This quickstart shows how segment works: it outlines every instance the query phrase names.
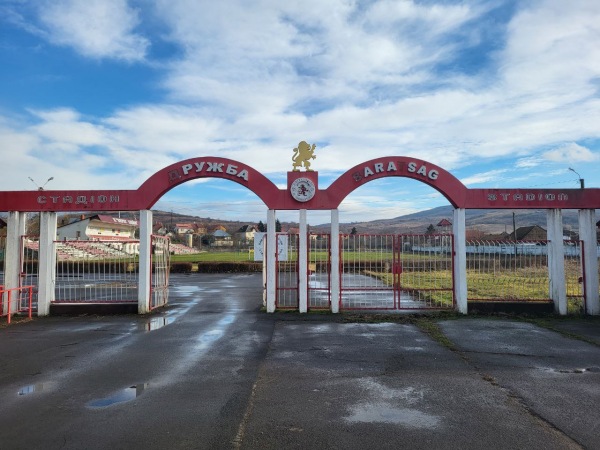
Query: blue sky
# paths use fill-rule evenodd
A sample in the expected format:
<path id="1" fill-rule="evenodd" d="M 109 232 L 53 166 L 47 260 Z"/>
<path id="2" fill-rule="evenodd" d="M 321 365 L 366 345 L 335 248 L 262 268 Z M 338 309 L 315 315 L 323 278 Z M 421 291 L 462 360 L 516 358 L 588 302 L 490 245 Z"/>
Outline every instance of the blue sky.
<path id="1" fill-rule="evenodd" d="M 600 4 L 597 0 L 463 1 L 407 0 L 373 1 L 327 0 L 280 1 L 118 0 L 0 0 L 0 154 L 3 166 L 0 190 L 36 189 L 30 178 L 53 189 L 134 189 L 155 172 L 171 163 L 197 156 L 221 156 L 247 163 L 284 188 L 294 146 L 303 139 L 318 146 L 313 167 L 319 171 L 322 189 L 355 164 L 384 155 L 412 156 L 440 165 L 470 187 L 578 188 L 578 172 L 588 187 L 600 187 Z M 253 193 L 225 180 L 201 180 L 184 184 L 164 196 L 155 208 L 214 218 L 265 221 L 267 209 Z M 444 198 L 422 183 L 400 178 L 390 178 L 366 184 L 348 197 L 340 209 L 342 222 L 389 218 L 448 204 Z M 308 218 L 315 224 L 329 220 L 324 214 L 311 213 Z M 280 213 L 282 220 L 297 220 L 296 214 Z"/>

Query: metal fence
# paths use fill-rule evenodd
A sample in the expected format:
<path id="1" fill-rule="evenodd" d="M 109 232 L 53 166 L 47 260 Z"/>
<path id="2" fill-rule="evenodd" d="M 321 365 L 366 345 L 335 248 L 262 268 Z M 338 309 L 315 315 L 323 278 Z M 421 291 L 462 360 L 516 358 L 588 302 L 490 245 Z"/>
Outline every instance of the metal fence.
<path id="1" fill-rule="evenodd" d="M 308 279 L 308 309 L 330 309 L 331 256 L 331 243 L 329 234 L 310 234 L 308 237 L 308 264 L 309 268 Z"/>
<path id="2" fill-rule="evenodd" d="M 152 235 L 152 242 L 151 263 L 152 271 L 152 278 L 151 289 L 150 310 L 167 304 L 169 295 L 169 282 L 170 260 L 170 242 L 169 237 Z"/>
<path id="3" fill-rule="evenodd" d="M 6 289 L 2 286 L 0 286 L 0 317 L 7 316 L 7 323 L 11 324 L 11 318 L 13 314 L 18 314 L 26 312 L 29 319 L 32 317 L 32 302 L 33 286 L 26 286 L 10 289 Z M 17 306 L 13 307 L 14 302 L 16 302 Z"/>
<path id="4" fill-rule="evenodd" d="M 568 313 L 585 313 L 585 307 L 584 277 L 583 266 L 583 258 L 585 249 L 583 241 L 571 240 L 564 242 L 565 246 L 565 262 L 564 260 L 566 293 L 568 304 Z"/>
<path id="5" fill-rule="evenodd" d="M 347 310 L 366 309 L 370 310 L 413 309 L 443 309 L 452 308 L 454 304 L 453 283 L 453 262 L 452 257 L 453 239 L 452 235 L 365 235 L 341 235 L 341 291 L 340 308 Z"/>
<path id="6" fill-rule="evenodd" d="M 508 301 L 539 302 L 550 301 L 547 247 L 547 241 L 474 241 L 466 242 L 467 282 L 467 297 L 469 301 Z"/>
<path id="7" fill-rule="evenodd" d="M 137 247 L 138 241 L 129 240 L 117 241 L 56 241 L 56 262 L 55 303 L 137 303 L 139 258 Z"/>
<path id="8" fill-rule="evenodd" d="M 299 234 L 294 234 L 278 233 L 276 241 L 277 250 L 276 271 L 276 307 L 280 309 L 297 309 L 299 305 L 298 296 L 298 262 Z"/>
<path id="9" fill-rule="evenodd" d="M 38 268 L 39 246 L 39 236 L 31 235 L 25 235 L 21 237 L 21 255 L 20 287 L 33 286 L 32 295 L 32 306 L 33 310 L 37 310 L 38 282 Z"/>
<path id="10" fill-rule="evenodd" d="M 4 236 L 0 236 L 0 289 L 4 284 L 4 265 L 5 261 L 6 243 L 6 237 Z"/>

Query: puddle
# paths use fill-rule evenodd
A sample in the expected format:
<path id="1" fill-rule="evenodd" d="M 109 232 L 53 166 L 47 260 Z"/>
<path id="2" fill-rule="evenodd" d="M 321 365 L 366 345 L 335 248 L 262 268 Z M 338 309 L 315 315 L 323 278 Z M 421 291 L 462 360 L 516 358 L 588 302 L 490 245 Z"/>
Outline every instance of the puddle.
<path id="1" fill-rule="evenodd" d="M 175 317 L 169 316 L 157 316 L 159 317 L 154 317 L 144 324 L 144 329 L 147 331 L 152 331 L 160 329 L 167 325 L 171 324 L 175 321 Z"/>
<path id="2" fill-rule="evenodd" d="M 34 384 L 22 387 L 18 392 L 18 396 L 28 395 L 36 392 L 40 392 L 44 390 L 44 384 L 42 383 L 36 383 L 38 384 Z"/>
<path id="3" fill-rule="evenodd" d="M 438 417 L 423 412 L 415 409 L 405 408 L 397 408 L 385 403 L 371 403 L 353 407 L 351 415 L 345 418 L 346 421 L 352 423 L 385 423 L 404 426 L 414 428 L 425 428 L 430 429 L 438 426 L 440 421 Z"/>
<path id="4" fill-rule="evenodd" d="M 231 313 L 226 315 L 220 320 L 216 323 L 214 329 L 201 334 L 197 340 L 198 344 L 196 347 L 197 350 L 204 350 L 208 348 L 211 344 L 219 339 L 223 336 L 228 325 L 232 324 L 235 321 L 236 315 Z"/>
<path id="5" fill-rule="evenodd" d="M 105 398 L 93 400 L 86 405 L 87 407 L 92 408 L 102 408 L 114 405 L 115 404 L 127 402 L 133 400 L 143 394 L 145 390 L 148 386 L 148 383 L 144 383 L 131 386 L 120 391 L 116 393 L 111 396 Z"/>

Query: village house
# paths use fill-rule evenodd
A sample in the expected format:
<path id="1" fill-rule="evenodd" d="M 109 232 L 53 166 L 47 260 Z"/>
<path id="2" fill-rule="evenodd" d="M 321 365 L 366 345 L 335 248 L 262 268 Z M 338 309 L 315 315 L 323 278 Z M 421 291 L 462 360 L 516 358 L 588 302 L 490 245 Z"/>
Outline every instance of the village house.
<path id="1" fill-rule="evenodd" d="M 129 219 L 124 219 L 100 214 L 91 216 L 86 218 L 83 215 L 79 220 L 75 220 L 70 223 L 57 228 L 57 240 L 112 240 L 135 239 L 135 232 L 138 227 L 138 221 Z"/>

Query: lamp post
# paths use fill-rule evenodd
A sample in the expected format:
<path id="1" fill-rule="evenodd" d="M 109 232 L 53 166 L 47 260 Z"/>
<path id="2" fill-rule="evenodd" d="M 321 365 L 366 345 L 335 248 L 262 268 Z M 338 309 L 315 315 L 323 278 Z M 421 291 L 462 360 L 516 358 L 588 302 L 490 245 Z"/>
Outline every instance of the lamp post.
<path id="1" fill-rule="evenodd" d="M 29 177 L 28 177 L 31 182 L 36 186 L 38 191 L 43 191 L 45 186 L 51 181 L 55 178 L 53 177 L 49 177 L 44 184 L 40 186 L 33 178 Z M 38 234 L 41 230 L 41 213 L 38 213 Z"/>
<path id="2" fill-rule="evenodd" d="M 51 181 L 55 178 L 52 177 L 49 177 L 46 182 L 42 185 L 41 186 L 36 183 L 31 177 L 28 177 L 31 182 L 36 186 L 38 191 L 43 191 L 45 186 Z"/>
<path id="3" fill-rule="evenodd" d="M 580 185 L 580 187 L 582 190 L 585 186 L 584 185 L 584 179 L 582 178 L 581 177 L 578 172 L 574 170 L 575 169 L 569 167 L 568 170 L 574 172 L 578 177 Z"/>

